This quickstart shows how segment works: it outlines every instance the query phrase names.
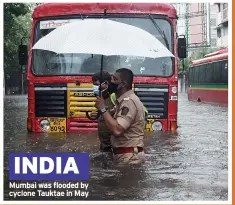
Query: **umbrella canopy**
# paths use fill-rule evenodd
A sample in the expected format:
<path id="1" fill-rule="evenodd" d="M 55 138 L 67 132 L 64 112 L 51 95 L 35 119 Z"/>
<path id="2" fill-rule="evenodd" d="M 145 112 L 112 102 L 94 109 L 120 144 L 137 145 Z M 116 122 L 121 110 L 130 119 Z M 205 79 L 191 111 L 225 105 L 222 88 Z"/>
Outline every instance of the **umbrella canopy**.
<path id="1" fill-rule="evenodd" d="M 57 53 L 72 53 L 95 54 L 110 56 L 114 55 L 133 56 L 155 58 L 166 57 L 175 57 L 159 40 L 149 33 L 137 27 L 122 23 L 106 19 L 86 19 L 66 24 L 57 28 L 41 39 L 33 46 L 33 49 L 38 49 L 51 51 Z"/>

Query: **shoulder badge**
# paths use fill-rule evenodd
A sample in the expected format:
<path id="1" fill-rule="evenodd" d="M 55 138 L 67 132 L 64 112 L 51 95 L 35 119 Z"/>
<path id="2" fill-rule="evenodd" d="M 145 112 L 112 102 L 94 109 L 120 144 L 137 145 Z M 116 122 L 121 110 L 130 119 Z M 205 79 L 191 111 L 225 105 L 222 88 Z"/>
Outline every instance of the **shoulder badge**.
<path id="1" fill-rule="evenodd" d="M 123 100 L 128 101 L 129 99 L 129 97 L 125 97 L 127 98 L 123 98 Z"/>
<path id="2" fill-rule="evenodd" d="M 129 108 L 127 107 L 123 107 L 121 113 L 121 115 L 126 116 L 129 111 Z"/>

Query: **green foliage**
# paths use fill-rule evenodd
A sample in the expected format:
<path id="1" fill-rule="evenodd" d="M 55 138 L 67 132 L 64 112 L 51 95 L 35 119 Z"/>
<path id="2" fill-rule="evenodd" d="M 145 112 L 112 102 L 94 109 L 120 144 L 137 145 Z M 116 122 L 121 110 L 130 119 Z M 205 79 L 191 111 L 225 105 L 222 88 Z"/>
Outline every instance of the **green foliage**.
<path id="1" fill-rule="evenodd" d="M 179 69 L 180 71 L 183 70 L 183 62 L 184 64 L 184 70 L 188 68 L 189 66 L 190 59 L 189 58 L 185 58 L 187 59 L 180 60 L 178 66 L 179 64 Z"/>
<path id="2" fill-rule="evenodd" d="M 30 4 L 16 3 L 4 3 L 4 22 L 5 20 L 4 24 L 8 24 L 7 23 L 6 21 L 10 19 L 11 15 L 14 15 L 15 17 L 19 17 L 17 16 L 28 14 L 26 13 L 30 12 Z"/>
<path id="3" fill-rule="evenodd" d="M 202 47 L 202 49 L 195 51 L 191 51 L 191 56 L 183 60 L 180 60 L 178 63 L 178 67 L 179 71 L 181 71 L 185 70 L 185 71 L 189 68 L 190 62 L 190 61 L 197 60 L 203 58 L 204 58 L 204 56 L 210 53 L 215 52 L 218 50 L 222 49 L 221 48 L 217 49 L 210 48 L 204 49 Z M 184 70 L 183 67 L 183 61 L 184 63 Z"/>
<path id="4" fill-rule="evenodd" d="M 21 72 L 20 66 L 18 62 L 18 45 L 20 45 L 22 37 L 27 37 L 23 42 L 24 44 L 29 45 L 29 39 L 31 27 L 31 16 L 33 5 L 24 3 L 5 3 L 4 6 L 4 66 L 5 80 L 6 86 L 10 84 L 20 85 L 18 80 L 20 80 L 19 75 Z"/>
<path id="5" fill-rule="evenodd" d="M 214 52 L 218 50 L 221 50 L 219 49 L 207 48 L 205 49 L 201 49 L 194 52 L 192 52 L 191 59 L 192 60 L 197 60 L 203 58 L 204 58 L 204 56 L 210 53 Z"/>

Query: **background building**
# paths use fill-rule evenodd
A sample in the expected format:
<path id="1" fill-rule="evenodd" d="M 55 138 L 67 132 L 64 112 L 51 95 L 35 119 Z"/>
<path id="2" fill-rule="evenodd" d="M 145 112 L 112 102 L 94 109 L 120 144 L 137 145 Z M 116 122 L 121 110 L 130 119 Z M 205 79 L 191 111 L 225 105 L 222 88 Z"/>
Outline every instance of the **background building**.
<path id="1" fill-rule="evenodd" d="M 218 3 L 214 4 L 217 6 L 217 20 L 216 24 L 217 36 L 217 47 L 220 48 L 227 48 L 228 46 L 228 3 Z"/>
<path id="2" fill-rule="evenodd" d="M 177 30 L 178 35 L 185 35 L 187 40 L 188 48 L 188 56 L 193 58 L 197 58 L 197 56 L 192 56 L 198 53 L 201 54 L 198 56 L 203 56 L 208 53 L 218 49 L 218 45 L 217 41 L 220 41 L 217 36 L 218 31 L 217 27 L 218 25 L 217 21 L 218 17 L 218 9 L 216 4 L 204 3 L 173 3 L 174 7 L 176 8 L 178 17 Z"/>
<path id="3" fill-rule="evenodd" d="M 223 48 L 227 48 L 228 44 L 228 4 L 226 3 L 173 3 L 173 6 L 176 8 L 178 17 L 177 27 L 177 31 L 178 35 L 185 35 L 187 42 L 188 57 L 186 60 L 180 61 L 179 66 L 179 81 L 178 86 L 179 92 L 187 92 L 187 69 L 189 65 L 190 60 L 202 58 L 207 54 Z"/>

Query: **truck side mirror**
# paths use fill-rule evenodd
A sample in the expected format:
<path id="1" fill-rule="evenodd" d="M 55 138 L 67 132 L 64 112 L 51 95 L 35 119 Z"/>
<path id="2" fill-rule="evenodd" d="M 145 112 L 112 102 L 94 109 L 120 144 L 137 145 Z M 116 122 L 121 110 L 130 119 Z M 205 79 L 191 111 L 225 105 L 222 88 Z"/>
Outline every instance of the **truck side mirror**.
<path id="1" fill-rule="evenodd" d="M 28 57 L 28 52 L 27 45 L 19 45 L 18 50 L 19 64 L 23 66 L 23 65 L 27 65 Z"/>
<path id="2" fill-rule="evenodd" d="M 186 38 L 184 37 L 182 38 L 178 38 L 178 56 L 179 58 L 183 58 L 183 59 L 187 57 L 186 41 Z"/>

